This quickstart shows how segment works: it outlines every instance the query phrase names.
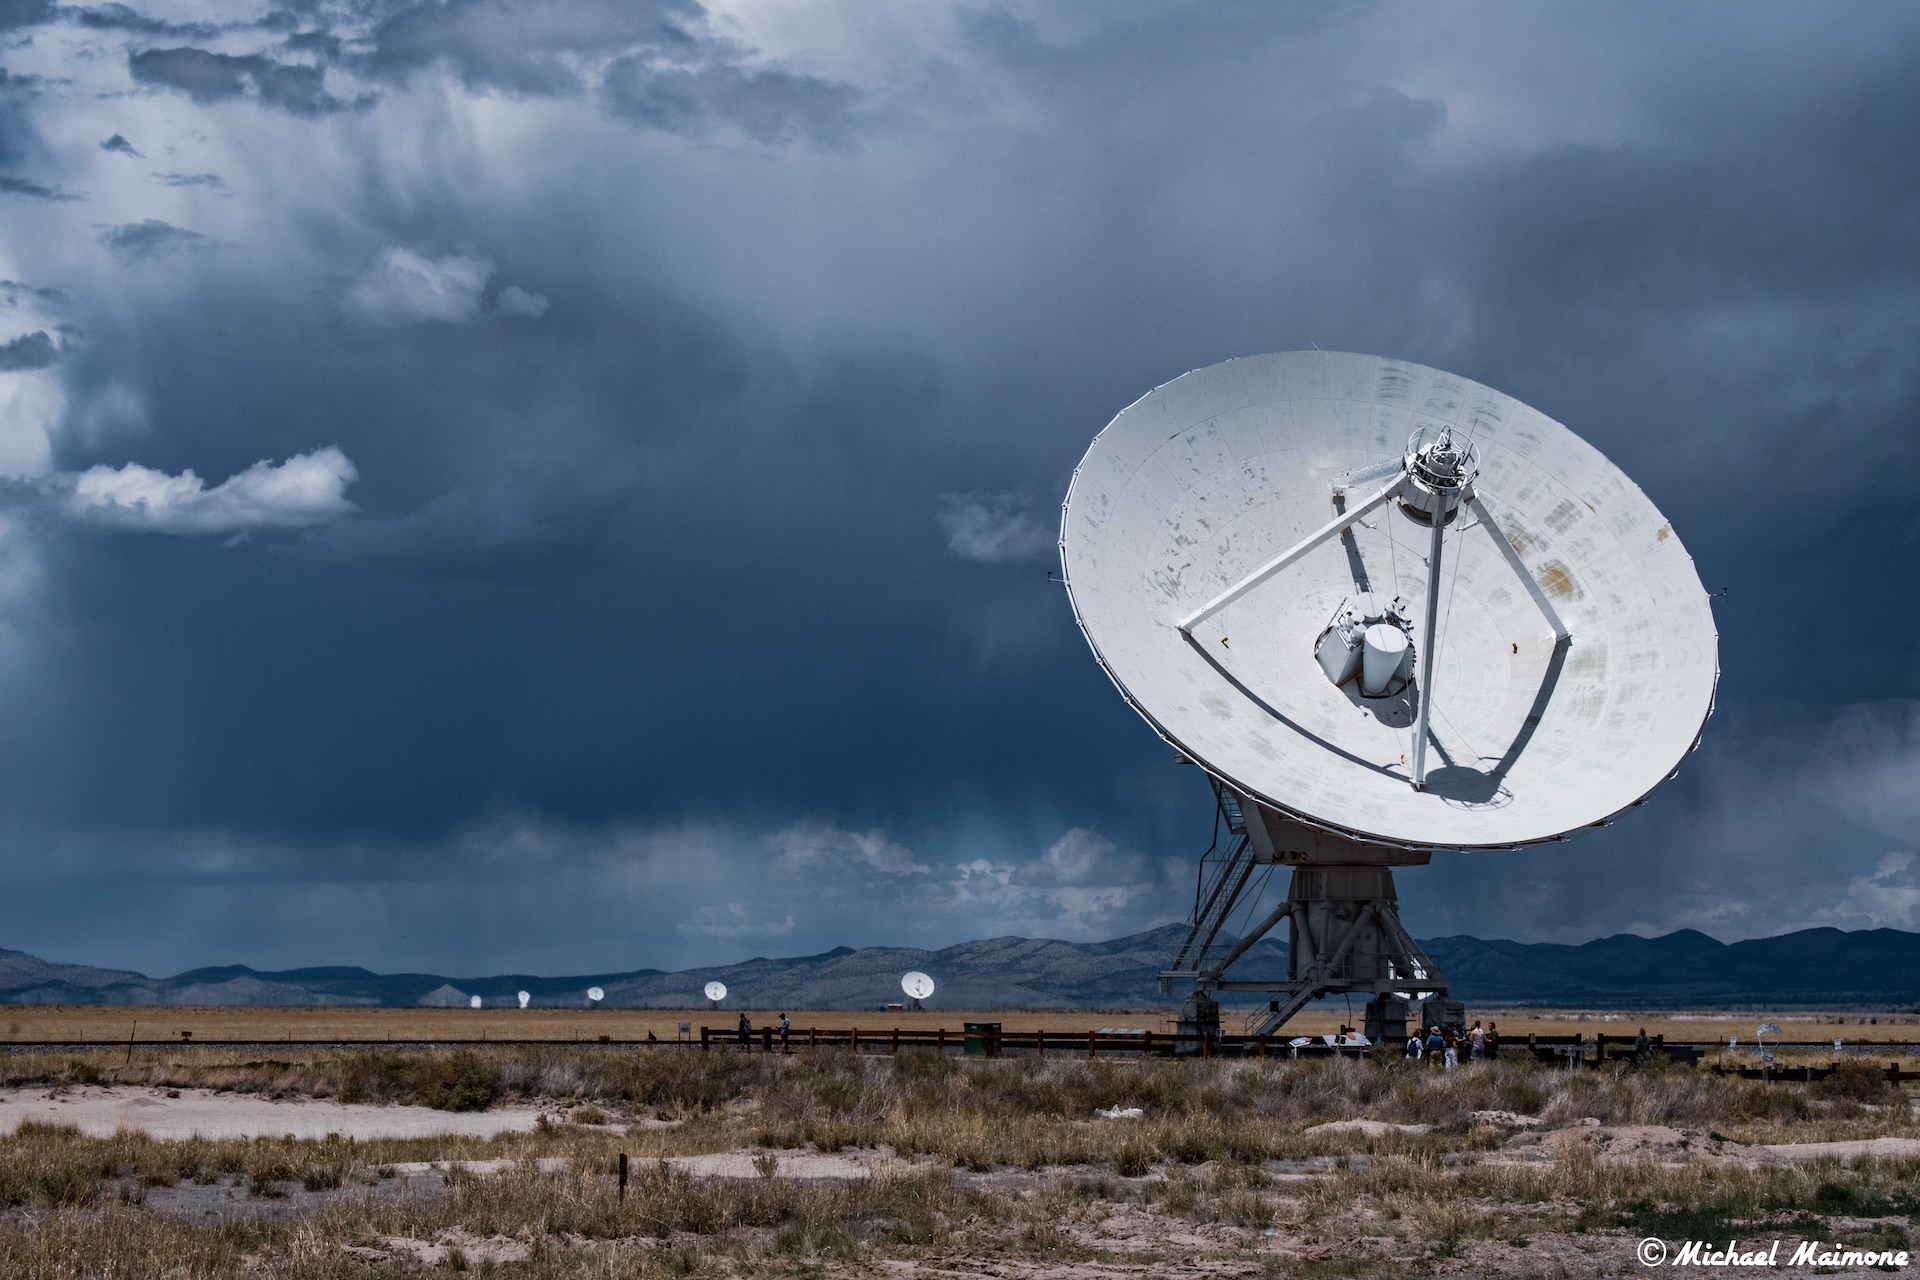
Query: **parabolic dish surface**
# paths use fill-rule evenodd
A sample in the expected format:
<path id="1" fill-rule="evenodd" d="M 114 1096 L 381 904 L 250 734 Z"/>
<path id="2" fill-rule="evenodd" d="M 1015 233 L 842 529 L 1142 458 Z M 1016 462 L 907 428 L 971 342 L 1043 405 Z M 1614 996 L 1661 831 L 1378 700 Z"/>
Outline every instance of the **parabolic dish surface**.
<path id="1" fill-rule="evenodd" d="M 1099 660 L 1131 704 L 1172 745 L 1238 790 L 1315 826 L 1392 846 L 1495 850 L 1548 841 L 1598 824 L 1649 795 L 1697 743 L 1717 685 L 1717 639 L 1708 597 L 1672 525 L 1616 466 L 1568 429 L 1505 394 L 1429 367 L 1367 355 L 1299 351 L 1233 360 L 1185 374 L 1128 405 L 1096 438 L 1075 473 L 1063 513 L 1061 551 L 1075 613 Z M 1419 638 L 1424 621 L 1429 530 L 1393 505 L 1371 512 L 1346 539 L 1331 539 L 1184 636 L 1178 622 L 1335 516 L 1331 484 L 1342 474 L 1397 460 L 1418 427 L 1453 427 L 1479 449 L 1478 495 L 1572 634 L 1564 648 L 1475 513 L 1463 510 L 1444 535 L 1428 788 L 1409 785 L 1415 687 L 1393 699 L 1368 699 L 1329 680 L 1314 659 L 1314 643 L 1342 601 L 1364 586 L 1406 602 Z M 1392 476 L 1355 484 L 1347 500 L 1356 504 Z"/>

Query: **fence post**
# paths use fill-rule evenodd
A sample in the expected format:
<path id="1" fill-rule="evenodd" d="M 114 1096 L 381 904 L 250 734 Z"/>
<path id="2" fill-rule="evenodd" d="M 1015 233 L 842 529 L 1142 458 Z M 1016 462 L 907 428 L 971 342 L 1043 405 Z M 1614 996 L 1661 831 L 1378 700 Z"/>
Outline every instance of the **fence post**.
<path id="1" fill-rule="evenodd" d="M 897 1027 L 893 1029 L 891 1050 L 892 1054 L 897 1056 L 900 1046 L 900 1031 Z"/>
<path id="2" fill-rule="evenodd" d="M 941 1053 L 944 1053 L 945 1045 L 945 1030 L 944 1027 L 937 1029 L 937 1047 Z"/>
<path id="3" fill-rule="evenodd" d="M 1044 1057 L 1045 1050 L 1044 1045 L 1044 1030 L 1036 1030 L 1036 1046 L 1037 1056 Z"/>
<path id="4" fill-rule="evenodd" d="M 708 1027 L 703 1025 L 700 1030 L 700 1046 L 703 1051 L 709 1048 L 709 1039 L 710 1031 Z"/>
<path id="5" fill-rule="evenodd" d="M 1096 1032 L 1090 1030 L 1088 1034 L 1088 1057 L 1090 1061 L 1095 1058 L 1096 1050 Z"/>
<path id="6" fill-rule="evenodd" d="M 850 1028 L 850 1037 L 851 1049 L 853 1053 L 857 1054 L 859 1046 L 858 1035 L 858 1027 Z"/>

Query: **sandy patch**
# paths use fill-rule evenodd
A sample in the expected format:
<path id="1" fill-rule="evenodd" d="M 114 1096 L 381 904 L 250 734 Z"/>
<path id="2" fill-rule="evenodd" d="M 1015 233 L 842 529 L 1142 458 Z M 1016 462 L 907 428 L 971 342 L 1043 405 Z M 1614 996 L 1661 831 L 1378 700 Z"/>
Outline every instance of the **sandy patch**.
<path id="1" fill-rule="evenodd" d="M 1827 1158 L 1844 1159 L 1871 1157 L 1906 1159 L 1920 1156 L 1920 1139 L 1887 1137 L 1862 1140 L 1765 1145 L 1747 1148 L 1751 1151 L 1765 1152 L 1793 1162 L 1818 1160 Z"/>
<path id="2" fill-rule="evenodd" d="M 1746 1147 L 1694 1130 L 1683 1130 L 1661 1125 L 1611 1126 L 1584 1120 L 1572 1127 L 1547 1131 L 1522 1131 L 1506 1143 L 1501 1158 L 1532 1163 L 1551 1163 L 1573 1149 L 1585 1147 L 1599 1160 L 1627 1162 L 1645 1160 L 1673 1167 L 1697 1161 L 1752 1163 L 1759 1148 Z"/>
<path id="3" fill-rule="evenodd" d="M 195 1090 L 165 1091 L 127 1087 L 0 1091 L 0 1132 L 11 1132 L 24 1120 L 73 1125 L 89 1136 L 108 1137 L 121 1127 L 143 1131 L 158 1139 L 282 1137 L 317 1139 L 333 1134 L 361 1140 L 455 1135 L 489 1137 L 505 1132 L 533 1130 L 540 1112 L 534 1108 L 502 1108 L 478 1113 L 453 1113 L 412 1106 L 380 1106 L 304 1098 L 270 1099 L 254 1095 Z"/>
<path id="4" fill-rule="evenodd" d="M 818 1181 L 857 1181 L 869 1179 L 881 1172 L 911 1173 L 937 1167 L 933 1162 L 901 1160 L 886 1152 L 821 1153 L 791 1150 L 741 1150 L 730 1152 L 667 1158 L 664 1162 L 672 1169 L 705 1178 L 750 1179 L 764 1176 L 755 1164 L 755 1160 L 771 1154 L 777 1162 L 773 1176 Z"/>
<path id="5" fill-rule="evenodd" d="M 457 1229 L 440 1234 L 433 1242 L 407 1237 L 384 1237 L 378 1248 L 363 1246 L 344 1246 L 341 1251 L 348 1256 L 376 1264 L 396 1259 L 407 1259 L 422 1265 L 435 1267 L 450 1263 L 457 1257 L 467 1265 L 526 1261 L 532 1251 L 526 1242 L 505 1236 L 479 1237 Z"/>
<path id="6" fill-rule="evenodd" d="M 1308 1127 L 1304 1132 L 1309 1133 L 1358 1131 L 1370 1137 L 1378 1137 L 1394 1134 L 1422 1135 L 1431 1131 L 1432 1126 L 1427 1124 L 1402 1124 L 1369 1119 L 1349 1119 L 1340 1121 L 1323 1123 Z"/>

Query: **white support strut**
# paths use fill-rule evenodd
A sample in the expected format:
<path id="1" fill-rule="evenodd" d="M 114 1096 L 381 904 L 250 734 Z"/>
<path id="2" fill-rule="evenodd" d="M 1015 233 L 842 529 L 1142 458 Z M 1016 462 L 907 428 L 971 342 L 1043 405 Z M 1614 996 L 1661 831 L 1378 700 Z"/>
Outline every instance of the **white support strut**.
<path id="1" fill-rule="evenodd" d="M 1571 634 L 1540 586 L 1525 565 L 1478 494 L 1469 499 L 1468 504 L 1482 525 L 1486 527 L 1510 568 L 1525 586 L 1533 601 L 1549 623 L 1558 642 L 1567 640 Z"/>
<path id="2" fill-rule="evenodd" d="M 1417 790 L 1423 789 L 1426 778 L 1426 752 L 1435 679 L 1438 613 L 1445 511 L 1434 511 L 1429 556 L 1423 645 L 1419 653 L 1420 693 L 1413 746 L 1412 785 Z"/>
<path id="3" fill-rule="evenodd" d="M 1176 624 L 1181 632 L 1191 635 L 1192 630 L 1301 558 L 1321 543 L 1335 536 L 1397 495 L 1406 481 L 1403 474 L 1366 500 L 1312 533 L 1296 545 L 1265 562 L 1235 584 Z"/>

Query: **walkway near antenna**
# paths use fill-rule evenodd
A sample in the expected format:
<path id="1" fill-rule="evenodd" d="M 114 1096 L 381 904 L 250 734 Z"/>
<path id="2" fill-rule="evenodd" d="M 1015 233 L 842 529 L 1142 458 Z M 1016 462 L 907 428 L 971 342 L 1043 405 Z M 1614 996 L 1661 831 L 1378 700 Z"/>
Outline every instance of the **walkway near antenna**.
<path id="1" fill-rule="evenodd" d="M 1236 359 L 1178 377 L 1125 408 L 1094 440 L 1074 476 L 1062 513 L 1061 560 L 1072 607 L 1099 663 L 1153 730 L 1210 775 L 1225 836 L 1203 859 L 1190 924 L 1161 981 L 1193 985 L 1182 1018 L 1187 1030 L 1218 1032 L 1217 992 L 1265 994 L 1248 1032 L 1269 1035 L 1318 995 L 1369 992 L 1368 1036 L 1402 1034 L 1415 1000 L 1425 1022 L 1458 1020 L 1446 979 L 1401 924 L 1392 867 L 1427 864 L 1434 850 L 1503 851 L 1566 840 L 1645 800 L 1698 742 L 1717 687 L 1717 638 L 1706 591 L 1672 526 L 1624 473 L 1571 431 L 1511 397 L 1443 371 L 1375 356 L 1309 351 Z M 1289 929 L 1288 973 L 1255 979 L 1226 974 L 1257 940 L 1285 921 Z M 1291 869 L 1286 898 L 1259 910 L 1276 868 Z"/>

